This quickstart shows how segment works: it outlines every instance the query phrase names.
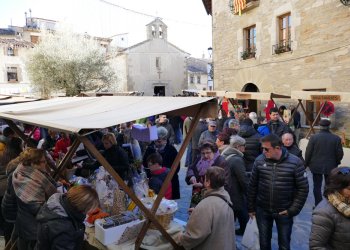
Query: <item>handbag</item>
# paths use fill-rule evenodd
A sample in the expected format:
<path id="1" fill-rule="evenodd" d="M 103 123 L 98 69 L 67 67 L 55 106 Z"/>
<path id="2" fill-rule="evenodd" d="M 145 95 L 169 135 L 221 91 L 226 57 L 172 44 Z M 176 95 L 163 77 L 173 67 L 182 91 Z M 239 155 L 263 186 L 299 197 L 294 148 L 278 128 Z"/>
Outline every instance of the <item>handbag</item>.
<path id="1" fill-rule="evenodd" d="M 259 236 L 259 232 L 256 220 L 256 217 L 252 218 L 250 218 L 246 226 L 245 233 L 244 231 L 243 237 L 241 243 L 242 247 L 245 247 L 242 249 L 253 250 L 260 250 Z"/>

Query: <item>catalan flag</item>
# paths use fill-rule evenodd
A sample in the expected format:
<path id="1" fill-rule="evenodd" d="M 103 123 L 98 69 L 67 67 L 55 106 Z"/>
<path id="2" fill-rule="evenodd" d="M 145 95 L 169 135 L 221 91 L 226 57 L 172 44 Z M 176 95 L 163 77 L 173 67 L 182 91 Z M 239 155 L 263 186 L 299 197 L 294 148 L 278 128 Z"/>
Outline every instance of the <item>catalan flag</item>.
<path id="1" fill-rule="evenodd" d="M 241 11 L 246 7 L 246 0 L 234 0 L 234 14 L 238 14 L 237 13 L 240 15 L 241 15 Z"/>

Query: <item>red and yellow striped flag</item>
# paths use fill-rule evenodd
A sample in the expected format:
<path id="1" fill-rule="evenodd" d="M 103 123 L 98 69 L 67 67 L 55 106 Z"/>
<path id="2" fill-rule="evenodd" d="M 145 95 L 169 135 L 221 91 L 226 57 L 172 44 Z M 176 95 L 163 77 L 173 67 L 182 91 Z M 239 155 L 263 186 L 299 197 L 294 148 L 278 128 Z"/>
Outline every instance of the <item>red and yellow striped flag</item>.
<path id="1" fill-rule="evenodd" d="M 241 15 L 241 11 L 246 7 L 246 0 L 234 0 L 234 14 L 238 14 L 237 13 L 240 15 Z"/>

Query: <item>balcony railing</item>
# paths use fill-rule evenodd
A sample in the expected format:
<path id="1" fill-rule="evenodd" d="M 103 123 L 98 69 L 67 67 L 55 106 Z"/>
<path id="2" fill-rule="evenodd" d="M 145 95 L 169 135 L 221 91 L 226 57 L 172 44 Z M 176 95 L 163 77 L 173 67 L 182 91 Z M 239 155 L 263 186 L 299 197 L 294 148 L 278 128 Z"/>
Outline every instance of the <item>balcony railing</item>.
<path id="1" fill-rule="evenodd" d="M 255 58 L 256 53 L 256 49 L 254 48 L 249 48 L 247 49 L 242 52 L 241 53 L 241 58 L 242 60 L 246 60 L 251 58 Z"/>
<path id="2" fill-rule="evenodd" d="M 242 10 L 242 14 L 243 13 L 252 9 L 259 6 L 260 0 L 246 0 L 246 7 Z M 234 11 L 235 7 L 234 4 L 234 0 L 231 0 L 229 5 L 231 9 L 232 13 L 234 13 L 236 15 L 240 12 L 238 11 Z"/>
<path id="3" fill-rule="evenodd" d="M 292 51 L 292 49 L 291 45 L 292 41 L 290 40 L 286 41 L 285 41 L 278 43 L 280 44 L 276 44 L 272 46 L 272 54 L 279 54 Z"/>

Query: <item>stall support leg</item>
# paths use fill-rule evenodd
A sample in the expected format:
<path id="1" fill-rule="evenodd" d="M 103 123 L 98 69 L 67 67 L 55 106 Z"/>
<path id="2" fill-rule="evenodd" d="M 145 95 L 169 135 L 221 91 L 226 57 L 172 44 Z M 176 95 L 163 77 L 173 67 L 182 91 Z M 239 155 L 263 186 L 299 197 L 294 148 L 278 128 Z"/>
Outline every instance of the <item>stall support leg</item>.
<path id="1" fill-rule="evenodd" d="M 151 210 L 152 214 L 155 214 L 164 195 L 167 188 L 170 183 L 172 178 L 174 175 L 182 157 L 185 151 L 194 132 L 194 128 L 196 128 L 198 124 L 203 108 L 203 105 L 201 105 L 196 115 L 192 121 L 190 126 L 189 131 L 173 163 L 172 164 L 170 173 L 167 176 L 163 184 L 162 185 L 160 192 L 159 192 Z M 139 249 L 143 239 L 151 223 L 151 220 L 147 220 L 145 224 L 144 224 L 135 244 L 135 249 Z"/>
<path id="2" fill-rule="evenodd" d="M 308 138 L 311 132 L 312 129 L 314 133 L 315 133 L 313 129 L 313 128 L 315 125 L 317 121 L 317 120 L 319 117 L 323 109 L 327 102 L 326 100 L 322 105 L 313 122 L 311 125 L 311 127 L 306 136 L 306 138 Z"/>
<path id="3" fill-rule="evenodd" d="M 29 137 L 24 134 L 17 126 L 12 120 L 4 119 L 4 120 L 15 133 L 28 145 L 32 147 L 34 147 L 33 143 L 29 140 Z"/>
<path id="4" fill-rule="evenodd" d="M 62 160 L 59 164 L 54 172 L 53 177 L 56 181 L 58 178 L 60 173 L 67 165 L 69 161 L 70 161 L 78 147 L 79 147 L 80 143 L 79 139 L 77 137 L 73 142 L 70 148 Z"/>
<path id="5" fill-rule="evenodd" d="M 179 247 L 175 241 L 174 240 L 160 224 L 156 218 L 143 204 L 131 189 L 127 186 L 123 180 L 115 171 L 112 167 L 96 148 L 89 140 L 86 136 L 78 135 L 79 140 L 80 140 L 84 145 L 92 154 L 102 165 L 111 175 L 117 182 L 119 186 L 123 189 L 137 206 L 144 212 L 146 217 L 151 221 L 162 234 L 172 245 L 175 249 L 179 249 Z"/>

